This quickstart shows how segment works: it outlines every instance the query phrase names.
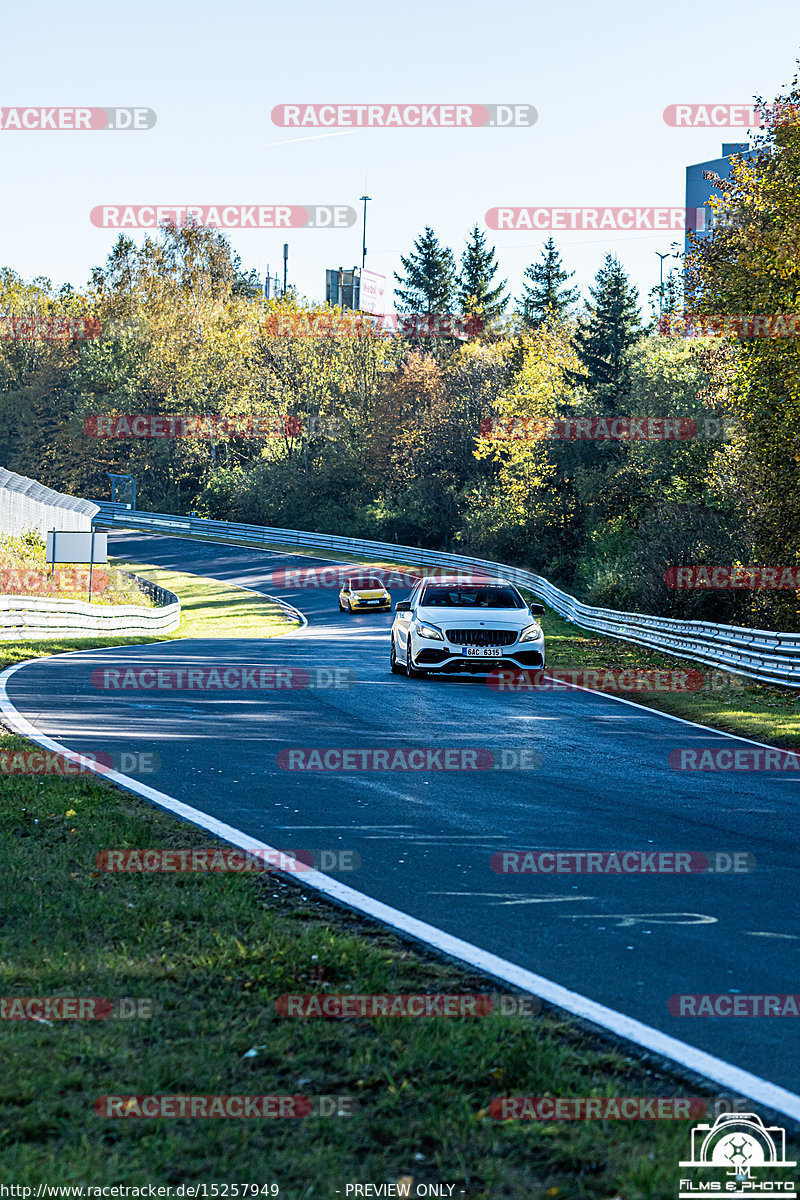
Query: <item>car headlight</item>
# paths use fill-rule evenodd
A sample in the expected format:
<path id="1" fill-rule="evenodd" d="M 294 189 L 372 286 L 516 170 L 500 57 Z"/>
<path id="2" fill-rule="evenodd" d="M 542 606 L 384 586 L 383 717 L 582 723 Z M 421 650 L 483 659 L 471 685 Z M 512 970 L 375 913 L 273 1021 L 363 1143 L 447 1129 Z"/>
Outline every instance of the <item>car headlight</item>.
<path id="1" fill-rule="evenodd" d="M 444 640 L 442 632 L 436 627 L 425 622 L 419 621 L 414 623 L 414 629 L 420 637 L 433 640 Z"/>
<path id="2" fill-rule="evenodd" d="M 528 626 L 519 634 L 519 642 L 537 641 L 543 638 L 543 632 L 540 625 L 535 622 Z"/>

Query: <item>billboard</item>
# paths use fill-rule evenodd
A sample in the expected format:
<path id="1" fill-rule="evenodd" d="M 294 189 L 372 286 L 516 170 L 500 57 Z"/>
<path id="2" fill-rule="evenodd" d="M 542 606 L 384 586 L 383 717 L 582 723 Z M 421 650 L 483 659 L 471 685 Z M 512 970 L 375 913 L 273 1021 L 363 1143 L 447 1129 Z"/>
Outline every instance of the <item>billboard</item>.
<path id="1" fill-rule="evenodd" d="M 360 306 L 361 311 L 374 314 L 381 314 L 385 312 L 384 304 L 386 281 L 386 277 L 365 269 L 361 273 Z"/>

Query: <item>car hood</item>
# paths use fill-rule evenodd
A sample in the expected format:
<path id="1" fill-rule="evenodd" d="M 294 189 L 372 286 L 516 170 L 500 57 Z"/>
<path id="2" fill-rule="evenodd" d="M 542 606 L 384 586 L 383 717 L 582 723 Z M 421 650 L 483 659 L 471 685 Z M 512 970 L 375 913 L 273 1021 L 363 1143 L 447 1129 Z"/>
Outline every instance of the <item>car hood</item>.
<path id="1" fill-rule="evenodd" d="M 526 612 L 516 609 L 486 609 L 437 607 L 421 607 L 417 610 L 418 618 L 442 628 L 484 627 L 520 630 L 532 624 L 536 619 Z"/>

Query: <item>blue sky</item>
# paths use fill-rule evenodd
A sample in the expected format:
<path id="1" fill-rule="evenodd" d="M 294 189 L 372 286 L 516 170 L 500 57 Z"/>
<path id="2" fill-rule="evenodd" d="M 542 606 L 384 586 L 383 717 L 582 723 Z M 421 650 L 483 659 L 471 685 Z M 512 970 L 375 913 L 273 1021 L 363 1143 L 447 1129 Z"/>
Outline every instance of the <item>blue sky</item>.
<path id="1" fill-rule="evenodd" d="M 748 139 L 741 129 L 676 129 L 663 123 L 664 106 L 680 102 L 735 103 L 780 93 L 791 81 L 800 44 L 800 12 L 794 0 L 776 0 L 762 11 L 738 0 L 678 0 L 649 8 L 629 0 L 574 0 L 552 4 L 511 0 L 430 4 L 330 3 L 317 0 L 280 4 L 233 0 L 225 3 L 99 5 L 81 0 L 32 0 L 5 10 L 1 106 L 138 105 L 157 110 L 156 128 L 140 132 L 0 132 L 0 262 L 29 277 L 41 274 L 81 286 L 114 245 L 115 232 L 92 227 L 88 214 L 95 205 L 112 203 L 351 204 L 360 212 L 358 225 L 345 230 L 236 230 L 229 237 L 247 267 L 282 269 L 282 243 L 290 243 L 289 280 L 312 299 L 324 299 L 325 268 L 361 264 L 360 196 L 368 190 L 367 267 L 390 276 L 426 223 L 459 254 L 469 229 L 496 205 L 683 205 L 686 164 L 718 156 L 722 143 Z M 530 103 L 539 111 L 532 128 L 362 130 L 315 138 L 272 125 L 269 112 L 278 103 L 340 102 Z M 617 254 L 642 293 L 658 282 L 658 251 L 669 251 L 673 234 L 566 232 L 554 235 L 575 281 L 585 289 L 609 251 Z M 522 231 L 488 233 L 514 295 L 547 235 Z"/>

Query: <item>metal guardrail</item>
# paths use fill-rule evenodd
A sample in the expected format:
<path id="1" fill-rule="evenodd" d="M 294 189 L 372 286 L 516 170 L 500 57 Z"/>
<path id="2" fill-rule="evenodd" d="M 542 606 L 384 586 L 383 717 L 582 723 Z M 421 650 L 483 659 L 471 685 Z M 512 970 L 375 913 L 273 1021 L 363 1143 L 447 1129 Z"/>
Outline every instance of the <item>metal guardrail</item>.
<path id="1" fill-rule="evenodd" d="M 326 549 L 428 567 L 442 567 L 499 576 L 527 589 L 576 626 L 729 671 L 756 681 L 800 688 L 800 633 L 785 633 L 597 608 L 585 605 L 535 573 L 483 559 L 382 542 L 308 532 L 174 515 L 133 511 L 121 505 L 98 502 L 94 525 L 154 531 L 258 546 L 279 545 Z"/>
<path id="2" fill-rule="evenodd" d="M 108 636 L 170 633 L 180 626 L 181 606 L 177 595 L 136 575 L 122 572 L 155 601 L 155 608 L 133 605 L 98 605 L 79 600 L 0 595 L 0 642 L 11 640 L 30 640 L 60 636 L 89 637 L 101 634 Z"/>

